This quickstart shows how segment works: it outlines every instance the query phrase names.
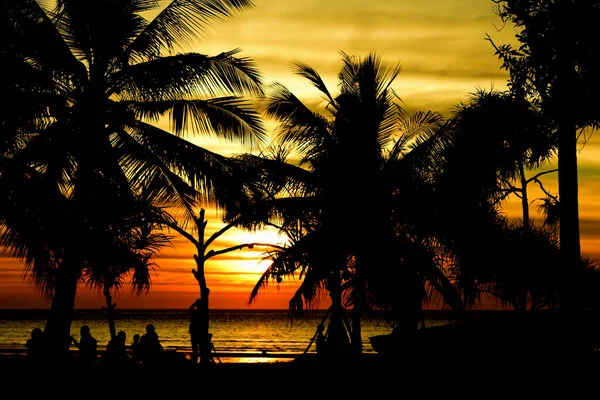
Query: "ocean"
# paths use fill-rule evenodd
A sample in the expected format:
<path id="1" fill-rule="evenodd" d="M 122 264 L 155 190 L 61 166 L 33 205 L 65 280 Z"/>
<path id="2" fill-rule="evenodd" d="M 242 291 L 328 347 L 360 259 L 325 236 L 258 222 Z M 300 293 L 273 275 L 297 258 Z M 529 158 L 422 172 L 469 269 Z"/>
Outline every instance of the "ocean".
<path id="1" fill-rule="evenodd" d="M 228 358 L 226 362 L 269 362 L 276 358 L 289 359 L 295 355 L 303 353 L 309 345 L 318 325 L 325 315 L 325 311 L 311 311 L 304 317 L 290 321 L 286 310 L 210 310 L 210 331 L 213 335 L 213 343 L 217 353 L 236 353 L 235 357 Z M 126 331 L 128 345 L 132 342 L 134 334 L 144 334 L 146 325 L 150 323 L 154 324 L 162 345 L 167 351 L 187 352 L 191 351 L 188 329 L 189 323 L 189 310 L 120 310 L 116 309 L 116 329 Z M 0 310 L 0 350 L 17 351 L 23 348 L 34 327 L 45 328 L 48 310 Z M 101 310 L 76 310 L 71 327 L 71 334 L 78 340 L 81 325 L 88 325 L 102 349 L 108 342 L 110 335 L 107 319 Z M 371 319 L 362 319 L 363 349 L 366 354 L 374 351 L 369 340 L 370 336 L 391 333 L 391 326 L 381 318 Z M 249 355 L 265 352 L 273 357 L 252 357 L 244 358 L 244 353 Z M 311 353 L 316 351 L 314 343 L 307 351 Z"/>

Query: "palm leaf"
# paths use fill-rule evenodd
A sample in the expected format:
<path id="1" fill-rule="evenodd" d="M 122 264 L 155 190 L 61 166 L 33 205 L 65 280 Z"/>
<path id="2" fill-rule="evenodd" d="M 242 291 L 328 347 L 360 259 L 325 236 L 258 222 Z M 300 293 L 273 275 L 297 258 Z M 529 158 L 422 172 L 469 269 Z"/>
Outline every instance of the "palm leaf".
<path id="1" fill-rule="evenodd" d="M 235 49 L 215 56 L 210 56 L 194 53 L 188 53 L 162 57 L 138 64 L 126 66 L 121 70 L 111 75 L 109 86 L 109 94 L 117 93 L 121 99 L 143 101 L 160 99 L 177 100 L 184 98 L 202 98 L 234 94 L 244 96 L 248 95 L 253 96 L 262 95 L 262 79 L 257 67 L 254 62 L 247 58 L 238 58 L 234 56 L 241 50 Z"/>
<path id="2" fill-rule="evenodd" d="M 238 140 L 243 144 L 255 144 L 257 140 L 261 143 L 266 141 L 266 133 L 261 120 L 249 101 L 234 97 L 223 97 L 204 100 L 183 100 L 155 102 L 128 103 L 129 107 L 135 111 L 144 120 L 158 120 L 160 116 L 166 113 L 170 114 L 171 125 L 174 133 L 180 136 L 185 132 L 208 134 L 215 137 L 232 141 Z"/>
<path id="3" fill-rule="evenodd" d="M 173 0 L 159 12 L 129 46 L 129 52 L 134 57 L 148 59 L 158 56 L 162 50 L 170 51 L 174 49 L 175 44 L 187 45 L 192 44 L 198 33 L 205 33 L 211 22 L 220 20 L 232 16 L 235 11 L 248 9 L 254 6 L 253 1 L 249 0 Z"/>

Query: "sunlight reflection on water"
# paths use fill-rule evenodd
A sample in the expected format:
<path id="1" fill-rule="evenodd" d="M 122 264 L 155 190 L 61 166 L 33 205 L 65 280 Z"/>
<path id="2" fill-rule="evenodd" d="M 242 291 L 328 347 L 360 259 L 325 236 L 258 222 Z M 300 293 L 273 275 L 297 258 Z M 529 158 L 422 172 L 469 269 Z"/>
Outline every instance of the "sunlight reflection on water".
<path id="1" fill-rule="evenodd" d="M 307 348 L 325 312 L 315 312 L 306 317 L 294 320 L 291 324 L 286 310 L 211 310 L 210 319 L 210 326 L 216 351 L 220 353 L 236 353 L 235 361 L 227 356 L 227 362 L 287 362 L 294 358 L 277 357 L 282 354 L 302 354 Z M 131 343 L 134 334 L 143 334 L 148 323 L 154 324 L 164 349 L 182 352 L 190 351 L 188 327 L 189 323 L 189 310 L 117 310 L 116 329 L 125 331 L 127 335 L 127 344 Z M 47 310 L 0 310 L 0 348 L 21 348 L 29 337 L 33 327 L 44 327 L 46 323 Z M 105 317 L 100 310 L 77 310 L 71 329 L 71 334 L 77 338 L 81 325 L 88 325 L 101 347 L 106 345 L 110 337 L 109 329 Z M 383 320 L 370 320 L 364 319 L 362 323 L 363 351 L 368 354 L 374 352 L 369 340 L 371 336 L 390 333 L 391 327 Z M 240 352 L 253 353 L 253 357 L 238 356 Z M 315 353 L 315 347 L 313 343 L 309 348 L 308 353 Z M 273 354 L 273 358 L 261 355 L 262 351 Z M 426 321 L 427 325 L 440 323 L 438 321 Z"/>

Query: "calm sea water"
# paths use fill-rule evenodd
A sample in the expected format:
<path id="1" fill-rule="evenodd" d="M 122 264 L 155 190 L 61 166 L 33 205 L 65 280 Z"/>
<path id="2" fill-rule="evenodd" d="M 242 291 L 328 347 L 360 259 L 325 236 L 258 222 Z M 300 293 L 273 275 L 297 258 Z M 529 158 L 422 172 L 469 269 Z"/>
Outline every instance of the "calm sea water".
<path id="1" fill-rule="evenodd" d="M 218 352 L 255 353 L 259 352 L 295 354 L 303 353 L 309 345 L 318 325 L 325 315 L 325 311 L 312 311 L 305 317 L 290 322 L 286 310 L 210 310 L 210 330 L 213 334 L 213 342 Z M 131 343 L 134 334 L 145 334 L 145 326 L 150 323 L 154 324 L 163 347 L 167 350 L 187 352 L 191 350 L 188 331 L 189 317 L 189 310 L 116 310 L 116 329 L 125 331 L 127 335 L 127 344 Z M 0 349 L 19 349 L 23 347 L 33 328 L 45 326 L 48 310 L 0 310 Z M 77 339 L 79 336 L 79 328 L 83 325 L 90 326 L 92 334 L 102 347 L 108 343 L 110 336 L 108 324 L 102 310 L 76 310 L 70 333 Z M 362 320 L 364 352 L 374 352 L 369 340 L 370 336 L 391 333 L 391 326 L 382 319 Z M 425 325 L 433 325 L 446 322 L 440 316 L 429 316 Z M 250 360 L 238 357 L 232 362 Z M 314 343 L 307 351 L 315 352 Z"/>

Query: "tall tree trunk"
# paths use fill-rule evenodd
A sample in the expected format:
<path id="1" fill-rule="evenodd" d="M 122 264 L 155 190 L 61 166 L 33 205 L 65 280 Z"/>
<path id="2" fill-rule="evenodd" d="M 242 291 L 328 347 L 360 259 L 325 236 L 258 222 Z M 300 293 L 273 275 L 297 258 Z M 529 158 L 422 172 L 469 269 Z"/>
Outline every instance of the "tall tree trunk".
<path id="1" fill-rule="evenodd" d="M 518 165 L 521 184 L 521 191 L 522 219 L 523 227 L 529 231 L 530 225 L 529 200 L 528 201 L 527 185 L 528 185 L 524 167 L 523 162 L 519 161 Z"/>
<path id="2" fill-rule="evenodd" d="M 196 263 L 197 269 L 192 271 L 195 278 L 199 284 L 200 298 L 202 301 L 202 309 L 197 311 L 203 314 L 202 318 L 203 324 L 201 331 L 202 339 L 199 346 L 200 364 L 205 365 L 210 364 L 212 359 L 212 344 L 209 329 L 209 302 L 210 290 L 207 286 L 205 275 L 205 255 L 206 249 L 204 237 L 207 223 L 205 219 L 205 210 L 201 209 L 200 214 L 196 222 L 198 231 L 197 254 L 193 255 Z"/>
<path id="3" fill-rule="evenodd" d="M 361 320 L 364 313 L 365 291 L 365 280 L 362 271 L 365 265 L 359 258 L 357 264 L 354 288 L 353 289 L 354 305 L 351 312 L 352 318 L 351 341 L 352 351 L 355 356 L 361 356 L 363 348 L 362 337 Z"/>
<path id="4" fill-rule="evenodd" d="M 529 203 L 527 189 L 527 185 L 528 185 L 523 162 L 519 161 L 518 165 L 521 184 L 521 192 L 522 218 L 522 228 L 526 237 L 528 237 L 531 233 L 531 225 L 529 209 Z M 519 285 L 516 311 L 527 311 L 527 300 L 528 290 L 522 282 Z"/>
<path id="5" fill-rule="evenodd" d="M 578 202 L 578 178 L 577 155 L 577 130 L 574 123 L 562 121 L 558 128 L 558 163 L 559 207 L 560 223 L 559 227 L 561 263 L 564 273 L 562 292 L 562 306 L 567 309 L 577 310 L 582 306 L 579 298 L 577 286 L 581 260 Z"/>
<path id="6" fill-rule="evenodd" d="M 110 292 L 110 286 L 105 285 L 103 291 L 106 301 L 106 307 L 102 307 L 106 317 L 110 332 L 111 340 L 115 340 L 116 336 L 116 329 L 114 317 L 114 310 L 116 306 L 116 303 L 112 304 L 112 298 Z"/>
<path id="7" fill-rule="evenodd" d="M 327 328 L 327 332 L 326 343 L 327 353 L 335 359 L 347 353 L 350 344 L 346 324 L 346 317 L 345 310 L 342 303 L 342 296 L 341 279 L 339 272 L 331 274 L 328 283 L 329 295 L 331 299 L 331 314 L 329 324 Z"/>
<path id="8" fill-rule="evenodd" d="M 78 282 L 80 277 L 80 272 L 79 268 L 74 268 L 74 265 L 69 262 L 63 261 L 58 271 L 56 278 L 56 284 L 51 304 L 50 313 L 44 332 L 48 342 L 50 351 L 57 357 L 64 357 L 68 356 L 71 339 L 70 331 Z"/>

